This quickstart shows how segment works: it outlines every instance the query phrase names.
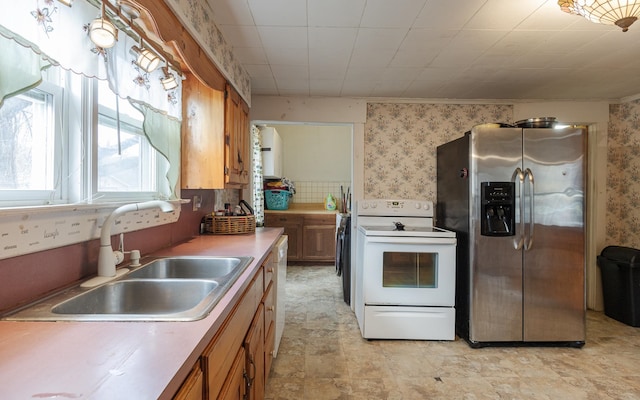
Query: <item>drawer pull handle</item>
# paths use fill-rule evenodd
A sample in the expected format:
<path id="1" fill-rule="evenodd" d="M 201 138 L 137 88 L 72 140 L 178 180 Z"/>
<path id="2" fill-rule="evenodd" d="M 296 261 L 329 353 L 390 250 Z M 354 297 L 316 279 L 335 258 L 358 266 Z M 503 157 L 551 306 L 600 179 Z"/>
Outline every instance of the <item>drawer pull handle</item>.
<path id="1" fill-rule="evenodd" d="M 275 310 L 275 306 L 269 306 L 268 308 L 267 306 L 267 311 L 273 311 Z"/>

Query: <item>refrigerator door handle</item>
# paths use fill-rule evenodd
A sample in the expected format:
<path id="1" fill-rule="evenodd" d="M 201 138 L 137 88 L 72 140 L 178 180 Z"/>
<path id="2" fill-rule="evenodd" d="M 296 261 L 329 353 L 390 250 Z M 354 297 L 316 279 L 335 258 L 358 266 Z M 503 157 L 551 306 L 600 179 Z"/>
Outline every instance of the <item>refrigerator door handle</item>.
<path id="1" fill-rule="evenodd" d="M 514 171 L 511 180 L 514 184 L 517 178 L 519 191 L 521 199 L 519 206 L 520 206 L 520 226 L 524 226 L 524 202 L 522 198 L 523 195 L 525 175 L 521 169 L 518 166 Z M 523 248 L 524 242 L 524 237 L 522 229 L 516 229 L 519 233 L 513 240 L 513 245 L 515 250 L 519 250 Z"/>
<path id="2" fill-rule="evenodd" d="M 533 245 L 534 235 L 534 206 L 535 185 L 533 172 L 528 168 L 524 172 L 525 177 L 528 178 L 529 184 L 530 193 L 529 222 L 529 228 L 528 237 L 524 247 L 526 251 L 527 250 L 531 249 Z M 524 200 L 522 203 L 524 204 Z"/>

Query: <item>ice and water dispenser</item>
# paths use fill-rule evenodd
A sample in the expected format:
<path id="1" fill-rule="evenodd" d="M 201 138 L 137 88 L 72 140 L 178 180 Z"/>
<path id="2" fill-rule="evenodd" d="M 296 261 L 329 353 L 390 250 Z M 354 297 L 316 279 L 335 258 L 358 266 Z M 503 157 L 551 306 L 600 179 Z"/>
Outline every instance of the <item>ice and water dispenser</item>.
<path id="1" fill-rule="evenodd" d="M 513 182 L 481 182 L 481 215 L 482 219 L 481 230 L 481 234 L 487 236 L 511 236 L 515 235 L 515 186 Z"/>

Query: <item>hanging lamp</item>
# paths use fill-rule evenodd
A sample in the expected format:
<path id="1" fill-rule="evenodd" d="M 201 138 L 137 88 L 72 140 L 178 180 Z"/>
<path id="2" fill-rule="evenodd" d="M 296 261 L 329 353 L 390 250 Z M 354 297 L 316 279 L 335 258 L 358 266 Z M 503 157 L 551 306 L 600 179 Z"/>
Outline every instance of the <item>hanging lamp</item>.
<path id="1" fill-rule="evenodd" d="M 117 30 L 113 23 L 111 23 L 106 17 L 104 2 L 101 8 L 101 16 L 92 21 L 89 26 L 89 36 L 92 42 L 97 46 L 103 48 L 110 48 L 114 46 L 117 40 Z"/>
<path id="2" fill-rule="evenodd" d="M 621 28 L 623 32 L 627 32 L 629 28 L 640 16 L 640 0 L 559 0 L 558 3 L 562 11 L 572 14 L 579 15 L 592 22 L 604 24 L 616 25 Z"/>

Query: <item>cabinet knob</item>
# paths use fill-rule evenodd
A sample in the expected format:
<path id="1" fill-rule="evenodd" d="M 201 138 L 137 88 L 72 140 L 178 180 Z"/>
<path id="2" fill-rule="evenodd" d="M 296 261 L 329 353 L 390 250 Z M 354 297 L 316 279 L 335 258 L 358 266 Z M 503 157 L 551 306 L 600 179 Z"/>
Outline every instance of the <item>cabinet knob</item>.
<path id="1" fill-rule="evenodd" d="M 274 268 L 268 268 L 267 271 L 269 273 L 273 273 L 274 272 Z"/>
<path id="2" fill-rule="evenodd" d="M 275 309 L 275 307 L 274 306 L 271 306 L 267 307 L 267 310 L 270 311 L 274 311 Z"/>

